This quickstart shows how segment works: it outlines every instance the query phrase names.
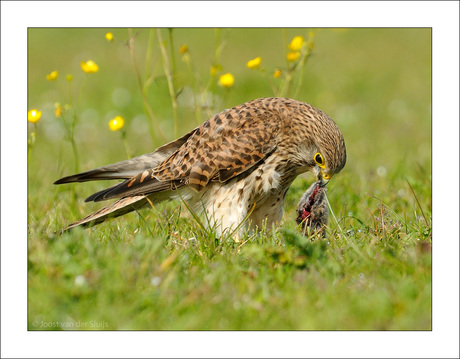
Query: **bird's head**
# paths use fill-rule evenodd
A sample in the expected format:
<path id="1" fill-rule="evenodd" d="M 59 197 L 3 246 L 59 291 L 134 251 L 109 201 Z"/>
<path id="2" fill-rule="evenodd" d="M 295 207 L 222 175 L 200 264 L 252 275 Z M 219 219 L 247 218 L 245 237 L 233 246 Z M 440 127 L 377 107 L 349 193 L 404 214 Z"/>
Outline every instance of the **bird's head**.
<path id="1" fill-rule="evenodd" d="M 336 124 L 331 118 L 321 111 L 308 104 L 301 117 L 303 131 L 300 131 L 301 147 L 302 149 L 298 155 L 302 157 L 307 169 L 312 171 L 320 182 L 324 187 L 333 176 L 342 170 L 346 162 L 346 149 L 344 139 L 340 130 Z"/>
<path id="2" fill-rule="evenodd" d="M 320 181 L 322 186 L 325 186 L 334 175 L 339 172 L 344 166 L 346 162 L 346 152 L 345 145 L 342 137 L 342 141 L 337 148 L 324 148 L 324 147 L 320 149 L 312 155 L 314 164 L 312 168 L 312 171 L 315 175 L 318 181 Z"/>
<path id="3" fill-rule="evenodd" d="M 345 143 L 342 134 L 335 123 L 324 131 L 328 134 L 325 137 L 319 136 L 316 142 L 317 151 L 313 155 L 313 159 L 314 167 L 311 169 L 323 186 L 325 186 L 332 177 L 339 172 L 340 172 L 345 165 L 346 161 L 346 152 Z"/>

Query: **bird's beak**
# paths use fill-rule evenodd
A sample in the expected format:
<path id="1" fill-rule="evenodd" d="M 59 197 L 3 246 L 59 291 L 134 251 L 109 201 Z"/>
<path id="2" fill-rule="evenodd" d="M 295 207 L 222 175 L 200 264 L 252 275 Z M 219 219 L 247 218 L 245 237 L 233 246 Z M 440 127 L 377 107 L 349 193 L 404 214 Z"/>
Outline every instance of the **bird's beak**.
<path id="1" fill-rule="evenodd" d="M 322 187 L 326 186 L 329 181 L 332 177 L 332 175 L 331 174 L 327 174 L 323 172 L 317 167 L 315 167 L 314 171 L 316 175 L 318 181 L 320 181 L 320 183 L 321 187 Z"/>
<path id="2" fill-rule="evenodd" d="M 326 186 L 332 176 L 326 175 L 328 176 L 325 176 L 322 174 L 321 173 L 318 179 L 320 180 L 320 186 L 322 187 Z"/>

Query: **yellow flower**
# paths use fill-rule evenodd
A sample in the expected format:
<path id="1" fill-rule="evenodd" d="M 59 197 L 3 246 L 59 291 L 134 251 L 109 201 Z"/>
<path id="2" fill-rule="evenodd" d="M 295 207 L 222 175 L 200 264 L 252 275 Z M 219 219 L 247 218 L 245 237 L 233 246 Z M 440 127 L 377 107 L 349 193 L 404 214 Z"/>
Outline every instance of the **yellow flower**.
<path id="1" fill-rule="evenodd" d="M 231 73 L 227 73 L 225 74 L 220 76 L 219 81 L 220 85 L 226 88 L 230 88 L 234 83 L 234 77 Z"/>
<path id="2" fill-rule="evenodd" d="M 116 117 L 110 120 L 109 122 L 109 126 L 110 130 L 115 131 L 120 130 L 124 125 L 124 119 L 120 116 L 116 116 Z"/>
<path id="3" fill-rule="evenodd" d="M 287 60 L 290 62 L 295 62 L 300 56 L 300 52 L 289 52 L 287 55 Z"/>
<path id="4" fill-rule="evenodd" d="M 55 115 L 57 118 L 61 117 L 63 108 L 62 107 L 59 103 L 58 102 L 54 104 L 55 110 Z"/>
<path id="5" fill-rule="evenodd" d="M 66 79 L 69 83 L 70 82 L 73 80 L 73 76 L 71 74 L 67 74 L 69 75 L 66 75 Z"/>
<path id="6" fill-rule="evenodd" d="M 261 57 L 257 57 L 247 62 L 247 67 L 250 69 L 256 69 L 260 66 L 261 62 Z"/>
<path id="7" fill-rule="evenodd" d="M 28 121 L 32 123 L 35 123 L 39 121 L 41 116 L 41 111 L 38 111 L 37 109 L 33 109 L 29 111 L 28 112 Z"/>
<path id="8" fill-rule="evenodd" d="M 281 76 L 282 72 L 281 70 L 276 70 L 273 75 L 274 78 L 279 78 Z"/>
<path id="9" fill-rule="evenodd" d="M 90 60 L 83 62 L 82 60 L 81 65 L 82 70 L 86 73 L 94 73 L 98 72 L 99 67 L 98 66 L 94 61 Z"/>
<path id="10" fill-rule="evenodd" d="M 180 47 L 179 52 L 181 54 L 183 54 L 187 52 L 188 50 L 188 46 L 184 44 Z"/>
<path id="11" fill-rule="evenodd" d="M 304 40 L 302 36 L 297 36 L 295 37 L 294 37 L 289 45 L 289 49 L 293 52 L 296 52 L 300 50 L 301 49 L 304 42 Z"/>
<path id="12" fill-rule="evenodd" d="M 58 71 L 55 71 L 51 72 L 52 73 L 46 75 L 46 79 L 49 81 L 55 81 L 58 77 Z"/>
<path id="13" fill-rule="evenodd" d="M 112 42 L 114 38 L 113 34 L 111 32 L 107 32 L 109 33 L 106 33 L 105 37 L 108 41 Z"/>

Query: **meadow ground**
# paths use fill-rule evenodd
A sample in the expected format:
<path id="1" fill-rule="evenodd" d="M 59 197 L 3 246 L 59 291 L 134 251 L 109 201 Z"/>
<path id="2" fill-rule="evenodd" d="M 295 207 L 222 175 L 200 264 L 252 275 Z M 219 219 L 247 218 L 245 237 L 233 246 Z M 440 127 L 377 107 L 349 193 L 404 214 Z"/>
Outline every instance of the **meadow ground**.
<path id="1" fill-rule="evenodd" d="M 30 330 L 62 329 L 251 330 L 431 330 L 431 29 L 178 29 L 170 30 L 128 29 L 29 29 L 28 108 L 42 111 L 39 122 L 29 123 L 28 198 L 28 321 Z M 310 173 L 299 177 L 288 191 L 283 224 L 259 236 L 247 235 L 240 244 L 228 237 L 217 240 L 198 225 L 181 202 L 166 203 L 110 221 L 89 230 L 75 230 L 58 237 L 54 232 L 98 208 L 100 204 L 85 204 L 82 200 L 110 182 L 55 186 L 51 183 L 60 177 L 152 151 L 156 147 L 191 130 L 213 113 L 253 99 L 275 95 L 291 96 L 322 109 L 336 121 L 345 136 L 348 156 L 346 168 L 328 184 L 328 197 L 336 218 L 330 218 L 327 241 L 312 241 L 298 234 L 295 222 L 295 205 L 314 178 Z M 110 131 L 108 121 L 119 115 L 126 121 L 122 130 Z M 83 73 L 80 62 L 92 59 L 99 67 L 96 73 Z M 221 74 L 232 73 L 235 82 L 226 88 L 218 84 Z M 297 61 L 295 45 L 288 46 L 295 36 L 303 36 L 304 43 Z M 262 57 L 258 69 L 247 68 L 247 61 Z M 292 63 L 285 60 L 288 52 L 294 53 Z M 115 36 L 112 42 L 105 38 L 107 31 Z"/>

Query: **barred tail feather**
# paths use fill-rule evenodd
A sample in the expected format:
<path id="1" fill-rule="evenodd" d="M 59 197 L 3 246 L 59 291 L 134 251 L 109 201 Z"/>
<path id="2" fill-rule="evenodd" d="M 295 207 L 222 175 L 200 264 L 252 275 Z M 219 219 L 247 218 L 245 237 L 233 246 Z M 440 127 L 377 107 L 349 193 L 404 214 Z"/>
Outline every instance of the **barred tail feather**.
<path id="1" fill-rule="evenodd" d="M 150 202 L 146 196 L 135 196 L 133 197 L 122 198 L 115 202 L 92 213 L 86 217 L 78 221 L 72 223 L 62 230 L 61 232 L 67 231 L 74 228 L 78 226 L 89 227 L 99 224 L 109 219 L 117 217 L 128 213 L 141 208 L 145 206 Z"/>

